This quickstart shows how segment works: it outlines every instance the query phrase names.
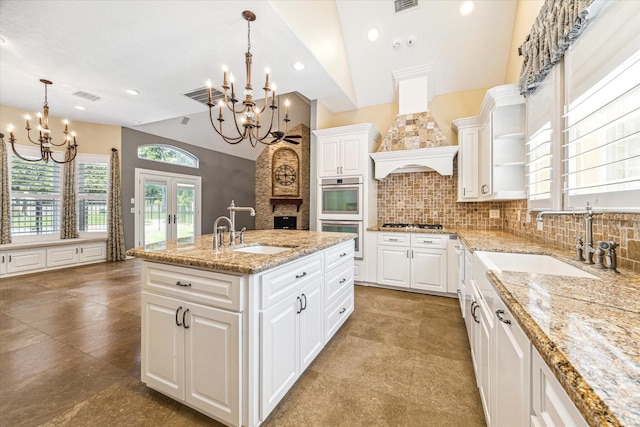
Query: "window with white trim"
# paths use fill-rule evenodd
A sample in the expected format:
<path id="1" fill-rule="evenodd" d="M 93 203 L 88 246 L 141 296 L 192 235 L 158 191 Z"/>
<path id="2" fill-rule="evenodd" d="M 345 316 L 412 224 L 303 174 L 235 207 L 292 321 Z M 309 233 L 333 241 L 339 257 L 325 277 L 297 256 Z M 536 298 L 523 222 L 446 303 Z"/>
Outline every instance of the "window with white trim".
<path id="1" fill-rule="evenodd" d="M 62 166 L 53 162 L 31 162 L 22 160 L 13 153 L 9 159 L 10 189 L 11 219 L 11 233 L 13 237 L 36 235 L 47 235 L 60 234 L 60 218 Z M 38 158 L 40 154 L 39 149 L 20 146 L 20 154 L 26 158 Z"/>
<path id="2" fill-rule="evenodd" d="M 64 173 L 64 166 L 53 162 L 31 162 L 23 160 L 12 153 L 8 160 L 10 184 L 11 226 L 12 237 L 22 240 L 28 240 L 45 236 L 53 239 L 58 238 L 60 233 L 62 196 L 61 192 Z M 107 229 L 107 196 L 109 172 L 109 156 L 78 154 L 75 161 L 77 170 L 76 195 L 78 210 L 78 227 L 80 233 L 105 233 Z M 34 148 L 20 146 L 19 151 L 22 156 L 28 158 L 39 158 L 40 151 Z M 55 155 L 62 157 L 62 152 Z"/>
<path id="3" fill-rule="evenodd" d="M 79 232 L 107 232 L 107 197 L 109 174 L 109 156 L 85 155 L 78 155 L 76 159 L 77 167 L 77 191 L 78 213 L 78 226 Z"/>
<path id="4" fill-rule="evenodd" d="M 595 1 L 589 9 L 591 22 L 585 31 L 566 53 L 561 64 L 554 66 L 555 82 L 544 82 L 528 99 L 529 116 L 528 157 L 529 208 L 533 210 L 544 209 L 582 209 L 589 202 L 598 209 L 609 210 L 640 211 L 640 34 L 635 23 L 640 15 L 640 2 L 615 2 Z M 549 131 L 545 128 L 550 113 L 551 117 Z M 546 168 L 550 163 L 552 175 L 547 175 Z M 546 147 L 547 132 L 549 132 L 550 147 Z M 559 108 L 565 113 L 552 111 Z"/>
<path id="5" fill-rule="evenodd" d="M 198 157 L 187 151 L 174 146 L 162 144 L 146 144 L 138 146 L 137 153 L 138 158 L 141 159 L 154 161 L 188 167 L 195 168 L 199 168 L 199 161 Z"/>

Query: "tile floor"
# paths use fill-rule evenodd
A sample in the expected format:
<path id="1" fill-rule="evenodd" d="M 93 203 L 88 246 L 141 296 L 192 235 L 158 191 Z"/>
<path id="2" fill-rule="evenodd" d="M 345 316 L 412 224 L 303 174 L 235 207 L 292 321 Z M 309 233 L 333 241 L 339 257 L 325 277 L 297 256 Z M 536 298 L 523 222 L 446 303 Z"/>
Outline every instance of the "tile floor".
<path id="1" fill-rule="evenodd" d="M 2 279 L 0 285 L 0 426 L 217 426 L 216 422 L 148 388 L 140 382 L 139 259 L 115 263 L 106 263 Z M 475 383 L 464 325 L 455 299 L 356 286 L 356 311 L 299 380 L 263 425 L 276 426 L 480 426 L 485 424 L 481 404 Z"/>

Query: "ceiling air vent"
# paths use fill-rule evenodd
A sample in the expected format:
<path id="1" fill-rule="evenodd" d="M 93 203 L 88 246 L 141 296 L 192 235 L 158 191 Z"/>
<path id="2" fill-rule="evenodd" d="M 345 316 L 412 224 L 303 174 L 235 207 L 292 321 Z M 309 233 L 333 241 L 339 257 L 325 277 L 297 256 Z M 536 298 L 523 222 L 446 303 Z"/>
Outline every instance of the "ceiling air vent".
<path id="1" fill-rule="evenodd" d="M 395 12 L 396 14 L 418 6 L 418 0 L 394 0 L 394 4 Z"/>
<path id="2" fill-rule="evenodd" d="M 207 105 L 208 99 L 208 87 L 202 87 L 183 94 L 189 98 L 201 103 Z M 219 100 L 224 98 L 223 93 L 214 88 L 213 88 L 212 92 L 213 96 L 213 102 L 215 103 Z"/>
<path id="3" fill-rule="evenodd" d="M 72 94 L 72 95 L 88 100 L 93 102 L 97 101 L 101 99 L 101 97 L 82 91 L 78 91 Z"/>

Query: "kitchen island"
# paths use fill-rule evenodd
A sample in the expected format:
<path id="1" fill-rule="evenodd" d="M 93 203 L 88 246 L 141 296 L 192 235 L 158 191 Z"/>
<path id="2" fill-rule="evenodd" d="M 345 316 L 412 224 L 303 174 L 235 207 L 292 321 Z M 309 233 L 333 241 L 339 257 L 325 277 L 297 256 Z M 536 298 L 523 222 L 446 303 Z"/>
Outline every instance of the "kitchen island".
<path id="1" fill-rule="evenodd" d="M 255 426 L 264 421 L 269 414 L 353 311 L 354 234 L 285 230 L 265 230 L 245 232 L 245 243 L 212 250 L 212 235 L 199 236 L 189 242 L 174 241 L 128 250 L 128 255 L 142 258 L 142 312 L 141 379 L 149 386 L 225 424 L 233 426 Z M 278 253 L 259 253 L 268 249 Z"/>

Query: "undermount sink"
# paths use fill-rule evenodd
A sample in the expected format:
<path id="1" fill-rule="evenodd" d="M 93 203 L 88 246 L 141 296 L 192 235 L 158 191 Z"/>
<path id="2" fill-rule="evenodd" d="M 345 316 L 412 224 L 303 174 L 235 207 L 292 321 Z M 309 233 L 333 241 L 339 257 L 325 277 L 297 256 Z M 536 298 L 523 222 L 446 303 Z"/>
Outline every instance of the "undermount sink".
<path id="1" fill-rule="evenodd" d="M 235 252 L 240 252 L 258 254 L 275 254 L 290 250 L 292 248 L 274 246 L 264 245 L 257 245 L 253 246 L 249 246 L 235 249 L 232 250 Z"/>
<path id="2" fill-rule="evenodd" d="M 478 256 L 485 265 L 488 270 L 520 272 L 567 276 L 580 277 L 597 279 L 598 277 L 574 266 L 547 255 L 514 253 L 490 252 L 477 251 Z"/>

